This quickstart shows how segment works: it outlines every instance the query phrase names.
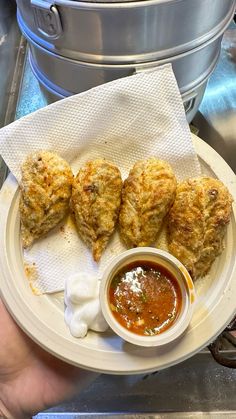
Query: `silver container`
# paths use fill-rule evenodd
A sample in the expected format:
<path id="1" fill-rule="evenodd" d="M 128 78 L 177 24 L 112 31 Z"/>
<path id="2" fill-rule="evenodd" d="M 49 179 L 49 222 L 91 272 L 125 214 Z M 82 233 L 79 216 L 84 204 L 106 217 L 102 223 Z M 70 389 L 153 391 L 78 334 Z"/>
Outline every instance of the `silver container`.
<path id="1" fill-rule="evenodd" d="M 124 64 L 120 65 L 96 64 L 82 62 L 66 58 L 58 55 L 45 49 L 28 38 L 31 54 L 31 65 L 40 78 L 46 80 L 47 85 L 56 86 L 56 91 L 60 93 L 64 96 L 66 91 L 72 94 L 79 93 L 104 83 L 142 71 L 148 70 L 160 65 L 171 62 L 181 94 L 191 91 L 205 80 L 211 73 L 215 66 L 220 53 L 222 34 L 204 44 L 187 52 L 170 58 L 157 61 L 139 64 Z"/>
<path id="2" fill-rule="evenodd" d="M 187 91 L 182 94 L 182 98 L 185 110 L 186 116 L 187 121 L 190 123 L 196 114 L 204 95 L 210 73 L 204 80 L 191 91 Z M 64 99 L 72 95 L 73 93 L 62 90 L 47 79 L 35 68 L 33 63 L 31 53 L 29 56 L 30 64 L 34 74 L 38 81 L 42 92 L 48 104 L 52 103 L 59 100 Z"/>
<path id="3" fill-rule="evenodd" d="M 44 48 L 60 55 L 80 61 L 98 63 L 143 63 L 174 56 L 195 48 L 207 42 L 219 33 L 224 32 L 234 13 L 236 0 L 153 0 L 112 2 L 112 0 L 105 0 L 95 2 L 63 0 L 17 0 L 18 12 L 18 20 L 21 30 L 36 43 Z"/>

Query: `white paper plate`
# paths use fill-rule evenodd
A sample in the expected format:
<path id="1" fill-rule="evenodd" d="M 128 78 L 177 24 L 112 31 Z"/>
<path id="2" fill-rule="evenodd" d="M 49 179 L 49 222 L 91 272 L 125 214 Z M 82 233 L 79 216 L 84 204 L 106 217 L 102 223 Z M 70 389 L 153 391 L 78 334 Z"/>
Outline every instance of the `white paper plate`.
<path id="1" fill-rule="evenodd" d="M 24 272 L 23 260 L 19 234 L 19 214 L 18 210 L 19 196 L 18 184 L 11 174 L 4 184 L 0 194 L 0 214 L 1 219 L 0 228 L 0 259 L 1 263 L 0 286 L 2 297 L 16 321 L 27 334 L 45 349 L 60 358 L 74 365 L 99 372 L 117 374 L 129 374 L 149 372 L 162 369 L 180 362 L 192 356 L 208 344 L 224 329 L 236 312 L 236 262 L 235 258 L 236 240 L 236 231 L 235 227 L 236 209 L 234 203 L 231 222 L 227 230 L 225 251 L 216 261 L 207 277 L 196 282 L 196 291 L 198 296 L 192 321 L 185 335 L 174 344 L 161 348 L 143 348 L 128 344 L 111 332 L 103 333 L 90 332 L 85 339 L 76 339 L 71 336 L 67 327 L 64 322 L 64 315 L 63 296 L 47 295 L 37 296 L 33 295 Z M 236 201 L 236 176 L 223 159 L 210 147 L 194 135 L 194 144 L 201 163 L 203 172 L 222 180 L 228 188 Z"/>

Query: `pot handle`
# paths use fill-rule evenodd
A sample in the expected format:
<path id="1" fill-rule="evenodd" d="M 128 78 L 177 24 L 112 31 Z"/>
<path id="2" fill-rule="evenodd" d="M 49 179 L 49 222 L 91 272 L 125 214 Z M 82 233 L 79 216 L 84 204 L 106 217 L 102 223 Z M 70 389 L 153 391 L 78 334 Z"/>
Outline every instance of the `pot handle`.
<path id="1" fill-rule="evenodd" d="M 236 369 L 236 359 L 235 355 L 232 359 L 232 356 L 226 352 L 226 354 L 221 352 L 222 344 L 222 338 L 226 339 L 233 347 L 233 348 L 236 348 L 236 338 L 235 334 L 236 328 L 236 315 L 226 328 L 222 334 L 218 336 L 216 340 L 209 345 L 208 348 L 210 351 L 214 359 L 220 364 L 226 367 Z M 234 335 L 230 333 L 234 331 Z M 235 349 L 234 350 L 234 355 L 235 353 Z"/>
<path id="2" fill-rule="evenodd" d="M 183 98 L 184 104 L 184 108 L 186 113 L 190 112 L 193 108 L 194 108 L 197 95 L 196 93 L 195 95 L 188 100 L 186 101 L 185 102 Z"/>
<path id="3" fill-rule="evenodd" d="M 60 16 L 57 8 L 54 3 L 50 1 L 38 0 L 31 0 L 31 5 L 33 9 L 34 13 L 34 17 L 35 23 L 39 32 L 45 37 L 51 39 L 56 39 L 61 35 L 62 31 L 62 26 Z"/>
<path id="4" fill-rule="evenodd" d="M 208 348 L 216 362 L 223 366 L 234 369 L 236 369 L 236 359 L 234 355 L 233 359 L 230 353 L 229 354 L 221 352 L 222 347 L 222 343 L 221 340 L 222 336 L 220 335 L 217 339 L 208 346 Z M 234 343 L 233 342 L 228 334 L 229 334 L 229 332 L 225 332 L 224 331 L 223 336 L 225 338 L 232 343 Z"/>

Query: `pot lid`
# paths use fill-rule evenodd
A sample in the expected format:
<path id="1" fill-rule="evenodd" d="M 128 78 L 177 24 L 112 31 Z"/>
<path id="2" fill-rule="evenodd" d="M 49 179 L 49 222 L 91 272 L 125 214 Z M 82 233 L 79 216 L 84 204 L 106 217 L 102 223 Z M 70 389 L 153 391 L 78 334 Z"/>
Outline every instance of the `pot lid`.
<path id="1" fill-rule="evenodd" d="M 106 3 L 104 4 L 111 3 L 138 3 L 149 2 L 157 4 L 160 3 L 172 3 L 178 1 L 182 1 L 180 0 L 79 0 L 81 1 L 73 0 L 57 0 L 50 2 L 57 5 L 66 6 L 70 6 L 72 7 L 77 5 L 75 4 L 84 3 Z M 41 0 L 35 0 L 38 1 L 43 1 Z"/>

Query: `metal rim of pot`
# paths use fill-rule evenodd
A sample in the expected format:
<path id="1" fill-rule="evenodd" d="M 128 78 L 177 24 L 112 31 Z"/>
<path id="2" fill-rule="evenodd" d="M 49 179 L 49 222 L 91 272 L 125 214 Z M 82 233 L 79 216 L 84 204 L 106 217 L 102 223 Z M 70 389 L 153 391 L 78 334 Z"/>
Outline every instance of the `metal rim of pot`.
<path id="1" fill-rule="evenodd" d="M 209 71 L 205 76 L 203 80 L 200 81 L 200 83 L 190 90 L 181 92 L 181 94 L 186 113 L 186 117 L 189 123 L 191 122 L 195 115 L 197 111 L 204 94 L 205 89 L 209 78 L 212 73 L 213 72 L 217 62 L 215 62 L 214 66 L 211 67 Z M 56 85 L 45 77 L 36 67 L 32 58 L 30 51 L 29 52 L 29 61 L 31 69 L 34 75 L 38 81 L 46 97 L 50 97 L 50 103 L 56 100 L 63 99 L 77 93 L 69 92 L 63 89 Z"/>
<path id="2" fill-rule="evenodd" d="M 42 46 L 38 44 L 27 35 L 29 34 L 24 34 L 28 41 L 30 45 L 32 45 L 45 54 L 60 60 L 60 59 L 73 65 L 79 65 L 88 68 L 86 69 L 103 70 L 125 70 L 130 71 L 130 75 L 137 73 L 135 72 L 146 71 L 152 69 L 156 65 L 163 65 L 170 62 L 170 61 L 174 63 L 176 61 L 189 56 L 207 47 L 221 37 L 224 33 L 220 33 L 206 43 L 194 49 L 170 58 L 166 58 L 162 60 L 157 60 L 157 61 L 141 63 L 133 64 L 113 64 L 93 63 L 80 61 L 61 56 L 51 51 L 46 50 Z M 198 85 L 206 77 L 209 72 L 207 68 L 207 71 L 202 74 L 200 74 L 198 78 L 193 80 L 193 82 L 184 87 L 184 89 L 180 86 L 181 93 L 194 89 L 196 85 Z M 209 67 L 214 68 L 218 60 L 220 52 L 219 48 L 217 56 L 216 55 L 211 63 Z"/>
<path id="3" fill-rule="evenodd" d="M 55 35 L 49 35 L 44 31 L 37 30 L 37 25 L 32 29 L 24 20 L 20 6 L 17 13 L 19 26 L 23 32 L 27 32 L 29 37 L 42 46 L 47 49 L 55 52 L 65 57 L 87 62 L 107 63 L 129 63 L 134 62 L 136 63 L 154 61 L 155 60 L 174 56 L 195 48 L 207 42 L 218 34 L 224 32 L 228 26 L 234 14 L 236 5 L 236 0 L 232 0 L 232 5 L 224 18 L 209 31 L 199 37 L 172 47 L 133 54 L 124 51 L 124 54 L 111 55 L 110 53 L 98 54 L 88 50 L 88 52 L 75 50 L 74 48 L 66 47 L 61 43 L 58 48 L 54 41 L 58 40 L 63 33 L 63 22 L 60 21 L 60 8 L 58 11 L 56 6 L 62 6 L 77 10 L 95 11 L 99 12 L 112 10 L 115 14 L 115 10 L 122 10 L 140 8 L 166 3 L 173 4 L 176 0 L 146 0 L 116 3 L 96 2 L 61 0 L 47 1 L 37 0 L 31 0 L 32 9 L 36 10 L 45 7 L 45 11 L 50 14 L 55 24 Z M 182 3 L 184 0 L 177 0 Z"/>
<path id="4" fill-rule="evenodd" d="M 150 5 L 151 4 L 163 4 L 168 3 L 170 4 L 183 1 L 184 0 L 84 0 L 80 1 L 74 0 L 54 0 L 50 2 L 56 5 L 61 5 L 66 6 L 71 8 L 92 7 L 107 8 L 109 3 L 111 8 L 119 8 L 122 3 L 122 7 L 129 7 L 134 7 L 134 5 L 138 7 L 143 7 L 143 3 Z M 35 2 L 39 1 L 39 4 L 41 0 L 30 0 L 34 2 Z"/>
<path id="5" fill-rule="evenodd" d="M 29 60 L 31 68 L 36 78 L 42 80 L 42 83 L 49 87 L 49 89 L 53 92 L 57 93 L 59 97 L 63 98 L 68 97 L 72 95 L 77 93 L 70 92 L 62 88 L 55 84 L 44 76 L 42 72 L 38 69 L 33 60 L 31 52 L 29 50 Z M 188 101 L 192 96 L 195 90 L 199 88 L 202 84 L 206 83 L 216 66 L 219 57 L 217 55 L 217 58 L 212 64 L 207 71 L 200 80 L 197 80 L 194 85 L 188 88 L 184 88 L 180 89 L 180 93 L 183 97 L 185 101 Z M 154 71 L 154 66 L 151 70 L 153 69 Z"/>

